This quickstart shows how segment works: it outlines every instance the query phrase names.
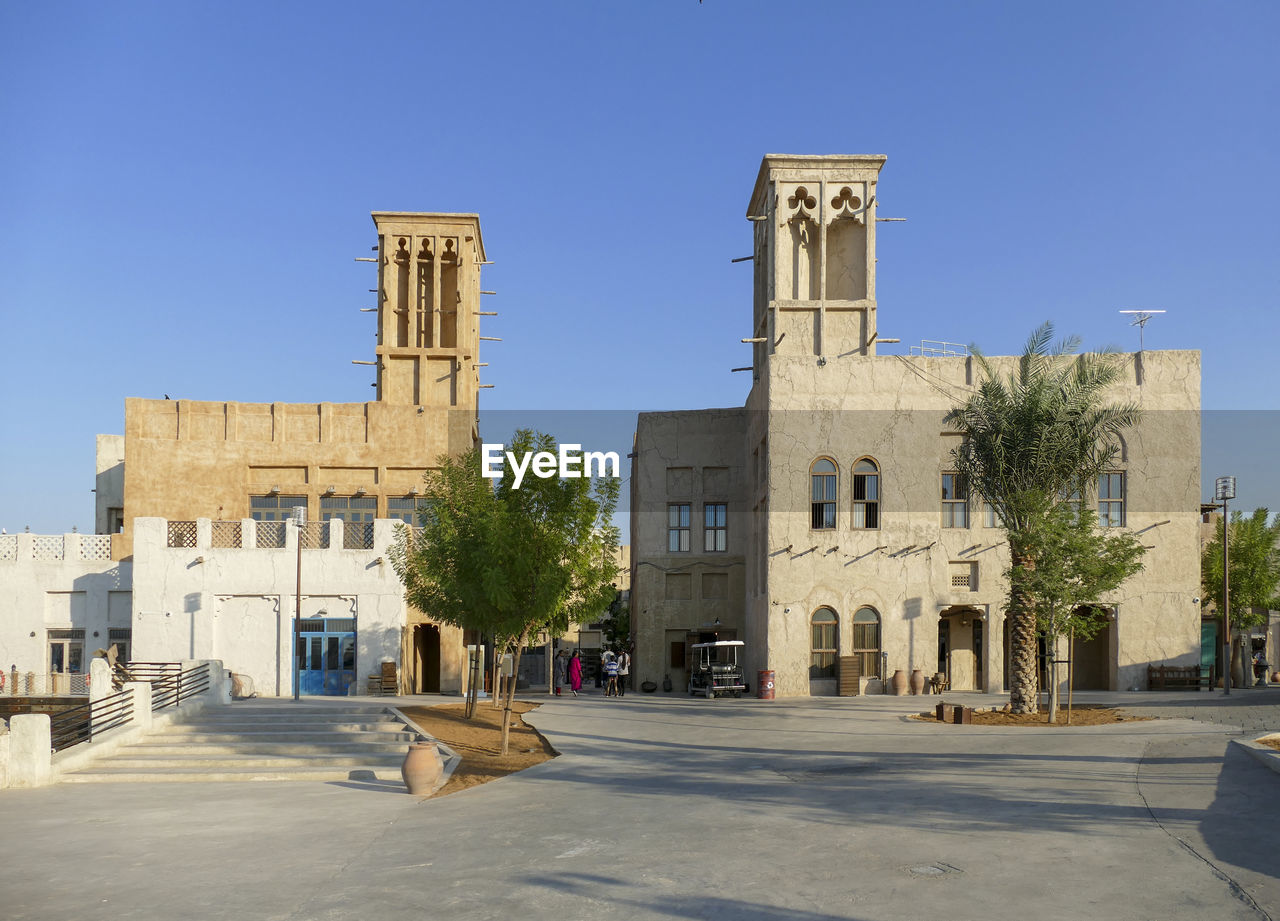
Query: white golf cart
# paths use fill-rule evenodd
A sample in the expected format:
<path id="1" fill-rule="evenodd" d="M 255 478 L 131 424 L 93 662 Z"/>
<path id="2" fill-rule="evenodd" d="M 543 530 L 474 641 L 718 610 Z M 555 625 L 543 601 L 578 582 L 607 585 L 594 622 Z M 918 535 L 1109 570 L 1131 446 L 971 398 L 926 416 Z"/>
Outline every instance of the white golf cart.
<path id="1" fill-rule="evenodd" d="M 708 700 L 725 694 L 740 698 L 747 689 L 740 659 L 740 653 L 744 643 L 738 640 L 724 640 L 714 642 L 695 644 L 690 647 L 693 656 L 689 686 L 689 695 L 703 694 Z"/>

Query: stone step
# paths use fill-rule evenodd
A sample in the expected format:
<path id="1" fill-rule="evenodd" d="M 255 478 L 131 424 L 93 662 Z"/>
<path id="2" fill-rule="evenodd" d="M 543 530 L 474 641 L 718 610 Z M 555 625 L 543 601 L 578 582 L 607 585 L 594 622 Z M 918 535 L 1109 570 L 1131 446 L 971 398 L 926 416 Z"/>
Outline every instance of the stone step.
<path id="1" fill-rule="evenodd" d="M 351 721 L 374 721 L 395 720 L 394 716 L 385 710 L 344 710 L 340 711 L 326 710 L 226 710 L 219 706 L 218 712 L 201 711 L 195 718 L 212 721 L 228 721 L 228 723 L 274 723 L 283 719 L 287 723 L 292 720 L 310 720 L 316 723 L 351 723 Z"/>
<path id="2" fill-rule="evenodd" d="M 408 746 L 420 737 L 382 707 L 365 709 L 304 707 L 282 705 L 237 707 L 233 706 L 202 711 L 188 721 L 169 725 L 75 772 L 60 775 L 63 782 L 193 782 L 275 780 L 347 780 L 359 773 L 361 779 L 396 780 Z"/>
<path id="3" fill-rule="evenodd" d="M 400 766 L 405 752 L 332 754 L 326 753 L 284 756 L 254 755 L 219 757 L 196 752 L 183 756 L 166 755 L 153 757 L 133 756 L 122 750 L 121 754 L 105 759 L 99 765 L 71 773 L 90 773 L 104 769 L 130 769 L 139 770 L 162 769 L 182 769 L 187 771 L 210 770 L 234 770 L 275 769 L 284 770 L 306 766 L 355 768 L 373 766 L 383 767 Z"/>
<path id="4" fill-rule="evenodd" d="M 161 737 L 153 741 L 141 742 L 121 747 L 113 757 L 146 758 L 161 756 L 189 756 L 198 754 L 207 757 L 234 755 L 337 755 L 367 753 L 397 753 L 403 757 L 413 739 L 354 743 L 319 740 L 311 742 L 274 741 L 248 741 L 233 739 L 220 742 L 205 742 L 197 745 L 179 744 Z"/>
<path id="5" fill-rule="evenodd" d="M 302 731 L 333 733 L 402 731 L 404 724 L 396 721 L 334 723 L 294 720 L 286 721 L 282 720 L 247 723 L 236 721 L 215 721 L 193 720 L 172 725 L 164 731 L 177 735 L 183 734 L 216 732 L 220 733 L 233 732 Z"/>
<path id="6" fill-rule="evenodd" d="M 254 743 L 265 742 L 356 744 L 366 743 L 373 744 L 395 743 L 406 744 L 417 740 L 418 735 L 399 726 L 392 730 L 326 732 L 322 731 L 258 730 L 247 732 L 211 732 L 163 733 L 152 737 L 155 741 L 178 745 L 196 745 L 238 742 Z"/>
<path id="7" fill-rule="evenodd" d="M 328 782 L 352 780 L 402 781 L 398 765 L 394 769 L 376 764 L 362 768 L 335 768 L 331 766 L 297 767 L 287 770 L 255 769 L 232 770 L 228 769 L 197 771 L 182 769 L 157 769 L 144 771 L 106 767 L 64 775 L 59 780 L 66 783 L 122 783 L 296 781 Z"/>

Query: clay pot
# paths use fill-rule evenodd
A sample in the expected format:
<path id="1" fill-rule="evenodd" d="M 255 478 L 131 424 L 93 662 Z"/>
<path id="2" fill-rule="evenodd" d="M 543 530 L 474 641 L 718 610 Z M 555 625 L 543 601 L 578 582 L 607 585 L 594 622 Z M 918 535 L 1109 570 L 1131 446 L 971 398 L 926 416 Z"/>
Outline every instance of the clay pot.
<path id="1" fill-rule="evenodd" d="M 891 679 L 892 694 L 895 696 L 901 696 L 906 693 L 908 684 L 908 678 L 901 669 L 896 670 Z"/>
<path id="2" fill-rule="evenodd" d="M 1273 672 L 1270 679 L 1272 683 L 1280 684 L 1280 671 L 1275 671 L 1277 672 Z"/>
<path id="3" fill-rule="evenodd" d="M 923 693 L 925 683 L 925 679 L 921 670 L 917 668 L 912 671 L 909 682 L 910 692 L 913 695 L 919 695 Z"/>
<path id="4" fill-rule="evenodd" d="M 431 795 L 434 786 L 443 773 L 443 763 L 435 742 L 411 743 L 401 768 L 402 777 L 409 793 L 415 795 Z"/>

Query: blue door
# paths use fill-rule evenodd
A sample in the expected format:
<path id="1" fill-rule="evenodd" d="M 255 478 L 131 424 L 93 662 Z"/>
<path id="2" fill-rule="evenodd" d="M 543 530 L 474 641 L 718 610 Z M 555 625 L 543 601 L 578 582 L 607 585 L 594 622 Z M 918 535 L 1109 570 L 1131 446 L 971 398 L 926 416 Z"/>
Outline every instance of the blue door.
<path id="1" fill-rule="evenodd" d="M 297 637 L 294 663 L 299 679 L 299 693 L 305 695 L 345 696 L 355 676 L 355 622 L 353 618 L 314 618 L 303 620 Z"/>

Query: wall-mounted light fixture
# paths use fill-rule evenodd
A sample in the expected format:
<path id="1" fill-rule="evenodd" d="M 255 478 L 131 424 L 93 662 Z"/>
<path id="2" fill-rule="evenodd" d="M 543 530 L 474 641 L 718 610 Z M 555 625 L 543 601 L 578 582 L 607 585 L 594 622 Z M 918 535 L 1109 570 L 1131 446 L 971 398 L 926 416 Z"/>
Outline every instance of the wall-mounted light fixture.
<path id="1" fill-rule="evenodd" d="M 282 488 L 278 485 L 272 485 L 268 491 L 268 494 L 274 496 L 279 494 Z"/>
<path id="2" fill-rule="evenodd" d="M 336 492 L 336 486 L 331 485 L 326 488 L 323 494 L 325 496 L 333 496 Z"/>
<path id="3" fill-rule="evenodd" d="M 362 497 L 366 495 L 367 491 L 365 487 L 361 486 L 356 489 L 354 495 L 358 497 Z"/>
<path id="4" fill-rule="evenodd" d="M 199 564 L 203 564 L 205 562 L 205 558 L 203 556 L 199 556 L 192 561 L 193 565 Z"/>

